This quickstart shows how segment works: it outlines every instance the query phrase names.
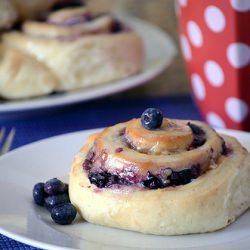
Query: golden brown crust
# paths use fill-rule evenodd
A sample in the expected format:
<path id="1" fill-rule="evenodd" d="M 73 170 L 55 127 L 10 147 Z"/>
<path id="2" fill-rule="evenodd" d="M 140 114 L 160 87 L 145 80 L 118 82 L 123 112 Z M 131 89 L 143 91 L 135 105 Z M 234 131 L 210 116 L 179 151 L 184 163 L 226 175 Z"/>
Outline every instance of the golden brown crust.
<path id="1" fill-rule="evenodd" d="M 187 184 L 183 185 L 154 189 L 150 189 L 136 185 L 115 185 L 104 188 L 98 188 L 95 184 L 91 184 L 84 163 L 85 159 L 89 157 L 89 152 L 102 140 L 98 141 L 101 138 L 107 140 L 106 134 L 111 133 L 112 127 L 110 127 L 88 139 L 85 145 L 79 153 L 74 158 L 70 175 L 69 189 L 71 202 L 75 205 L 83 218 L 89 222 L 113 227 L 153 234 L 166 235 L 173 235 L 194 233 L 211 232 L 222 228 L 231 223 L 247 209 L 250 205 L 250 198 L 249 194 L 250 188 L 250 155 L 234 138 L 227 136 L 223 136 L 230 153 L 226 154 L 221 152 L 217 161 L 210 161 L 210 166 L 205 173 Z M 108 151 L 107 159 L 116 157 L 123 152 L 109 154 L 111 148 L 118 146 L 116 140 L 113 136 L 113 145 L 103 142 L 107 153 Z M 194 124 L 201 126 L 208 136 L 206 125 L 195 121 L 190 121 Z M 113 166 L 108 166 L 107 171 L 113 168 L 121 168 L 117 161 L 113 160 Z M 117 125 L 114 127 L 121 129 L 127 126 L 127 123 Z M 151 167 L 148 163 L 148 171 L 154 171 L 153 163 L 151 161 Z M 138 164 L 137 154 L 135 151 L 134 165 Z M 115 132 L 115 136 L 119 135 Z"/>
<path id="2" fill-rule="evenodd" d="M 126 129 L 126 138 L 136 147 L 138 151 L 149 151 L 153 154 L 162 154 L 171 152 L 176 152 L 177 150 L 181 150 L 185 149 L 192 143 L 193 139 L 193 135 L 191 129 L 185 123 L 177 121 L 171 122 L 165 118 L 162 125 L 160 129 L 155 131 L 150 131 L 142 127 L 139 119 L 134 119 L 130 121 Z"/>

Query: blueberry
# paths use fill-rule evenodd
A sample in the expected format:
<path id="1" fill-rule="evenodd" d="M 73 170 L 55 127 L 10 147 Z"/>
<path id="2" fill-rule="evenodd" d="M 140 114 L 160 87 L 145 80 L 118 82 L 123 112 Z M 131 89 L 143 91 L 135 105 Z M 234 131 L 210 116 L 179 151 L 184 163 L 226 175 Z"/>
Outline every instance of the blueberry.
<path id="1" fill-rule="evenodd" d="M 192 131 L 194 138 L 192 143 L 191 148 L 196 148 L 203 145 L 206 141 L 206 135 L 204 131 L 198 126 L 195 124 L 188 122 L 187 124 L 190 128 Z"/>
<path id="2" fill-rule="evenodd" d="M 99 188 L 103 188 L 106 187 L 106 186 L 109 181 L 110 174 L 104 172 L 102 173 L 95 172 L 91 172 L 88 177 L 89 177 L 90 183 L 95 185 Z"/>
<path id="3" fill-rule="evenodd" d="M 69 185 L 66 183 L 65 182 L 65 187 L 63 193 L 69 194 L 68 193 Z"/>
<path id="4" fill-rule="evenodd" d="M 122 23 L 118 20 L 114 19 L 112 23 L 111 32 L 114 33 L 118 33 L 122 31 L 123 31 L 123 27 Z"/>
<path id="5" fill-rule="evenodd" d="M 225 140 L 221 137 L 222 143 L 222 153 L 221 151 L 222 155 L 227 156 L 232 153 L 232 149 L 229 148 L 226 144 Z"/>
<path id="6" fill-rule="evenodd" d="M 143 113 L 141 117 L 141 121 L 142 125 L 145 129 L 151 130 L 159 128 L 161 125 L 163 120 L 163 116 L 162 112 L 158 109 L 154 108 L 147 108 Z"/>
<path id="7" fill-rule="evenodd" d="M 127 183 L 127 181 L 118 177 L 118 175 L 111 174 L 106 171 L 102 172 L 93 172 L 89 173 L 89 177 L 90 183 L 95 185 L 99 188 L 104 188 L 114 184 L 122 184 Z"/>
<path id="8" fill-rule="evenodd" d="M 200 127 L 195 124 L 188 122 L 187 125 L 191 128 L 192 132 L 196 135 L 203 135 L 204 133 L 204 132 Z"/>
<path id="9" fill-rule="evenodd" d="M 143 181 L 143 185 L 146 187 L 150 188 L 151 189 L 155 189 L 162 188 L 163 186 L 163 185 L 161 181 L 161 180 L 154 175 L 150 173 L 148 173 L 147 179 Z"/>
<path id="10" fill-rule="evenodd" d="M 173 172 L 170 177 L 171 183 L 171 184 L 175 186 L 189 184 L 187 183 L 191 182 L 192 177 L 190 169 L 185 169 L 183 170 L 182 170 L 178 172 Z"/>
<path id="11" fill-rule="evenodd" d="M 56 195 L 48 196 L 49 197 L 45 198 L 45 206 L 49 211 L 53 210 L 51 209 L 57 205 L 70 202 L 69 195 L 67 194 L 60 194 Z"/>
<path id="12" fill-rule="evenodd" d="M 35 203 L 41 206 L 45 205 L 44 204 L 44 201 L 47 195 L 44 191 L 44 183 L 40 182 L 40 183 L 35 184 L 33 188 L 33 198 Z"/>
<path id="13" fill-rule="evenodd" d="M 70 203 L 66 203 L 55 206 L 51 211 L 51 217 L 54 221 L 56 223 L 62 225 L 67 225 L 72 223 L 76 216 L 77 212 L 76 208 Z"/>
<path id="14" fill-rule="evenodd" d="M 184 185 L 189 183 L 194 179 L 198 178 L 200 174 L 200 167 L 198 163 L 197 165 L 190 166 L 192 167 L 190 168 L 181 170 L 181 171 L 176 172 L 172 172 L 172 175 L 171 173 L 170 178 L 171 184 L 176 186 L 180 185 Z"/>
<path id="15" fill-rule="evenodd" d="M 192 169 L 185 169 L 183 170 L 179 172 L 178 172 L 180 184 L 182 185 L 187 184 L 190 182 L 191 182 L 191 181 L 193 177 L 191 170 Z"/>
<path id="16" fill-rule="evenodd" d="M 49 195 L 56 195 L 61 193 L 65 193 L 67 188 L 65 184 L 63 182 L 56 178 L 55 178 L 48 180 L 44 185 L 44 191 Z"/>
<path id="17" fill-rule="evenodd" d="M 113 184 L 118 184 L 119 183 L 119 179 L 117 175 L 110 175 L 108 179 L 108 181 L 106 185 L 107 187 Z"/>
<path id="18" fill-rule="evenodd" d="M 170 176 L 171 185 L 178 186 L 176 185 L 181 185 L 179 177 L 179 173 L 177 172 L 172 172 L 172 174 Z"/>
<path id="19" fill-rule="evenodd" d="M 84 1 L 80 0 L 59 0 L 61 1 L 57 1 L 52 7 L 51 10 L 54 11 L 69 7 L 80 7 L 84 5 Z"/>

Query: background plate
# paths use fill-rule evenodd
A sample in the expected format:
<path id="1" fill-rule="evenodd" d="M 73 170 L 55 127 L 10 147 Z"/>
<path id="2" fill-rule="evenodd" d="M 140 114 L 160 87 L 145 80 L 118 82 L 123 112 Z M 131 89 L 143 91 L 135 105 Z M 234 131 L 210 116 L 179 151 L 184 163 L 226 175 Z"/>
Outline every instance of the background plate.
<path id="1" fill-rule="evenodd" d="M 122 80 L 108 83 L 102 85 L 75 91 L 55 94 L 38 98 L 15 101 L 8 101 L 0 102 L 0 113 L 6 112 L 21 111 L 32 110 L 40 108 L 54 107 L 94 99 L 123 91 L 138 86 L 147 82 L 159 74 L 168 66 L 169 66 L 176 54 L 176 49 L 174 44 L 168 34 L 167 34 L 155 26 L 147 22 L 131 17 L 119 16 L 120 19 L 140 34 L 143 40 L 145 49 L 145 61 L 143 70 L 138 74 Z"/>
<path id="2" fill-rule="evenodd" d="M 235 222 L 231 225 L 224 229 L 213 233 L 199 234 L 179 236 L 158 236 L 142 234 L 129 231 L 110 228 L 91 224 L 86 222 L 82 223 L 79 218 L 72 225 L 66 226 L 59 226 L 52 222 L 48 213 L 45 209 L 33 204 L 32 197 L 32 189 L 34 184 L 41 181 L 45 181 L 53 177 L 62 177 L 67 178 L 72 160 L 74 155 L 82 145 L 87 136 L 97 130 L 79 132 L 63 135 L 40 141 L 31 144 L 20 148 L 0 157 L 0 195 L 1 199 L 0 214 L 0 233 L 24 243 L 45 249 L 86 249 L 90 250 L 99 249 L 179 249 L 194 249 L 213 250 L 217 249 L 224 250 L 234 249 L 241 250 L 249 250 L 250 240 L 250 211 L 248 211 Z M 219 131 L 237 137 L 246 148 L 250 151 L 250 134 L 248 133 L 229 130 L 221 130 Z"/>

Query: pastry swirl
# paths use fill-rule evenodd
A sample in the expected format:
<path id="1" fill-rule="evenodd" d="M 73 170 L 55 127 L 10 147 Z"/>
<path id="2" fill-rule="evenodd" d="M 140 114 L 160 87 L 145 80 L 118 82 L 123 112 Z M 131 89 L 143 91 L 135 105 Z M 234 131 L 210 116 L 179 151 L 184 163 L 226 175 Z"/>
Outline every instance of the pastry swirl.
<path id="1" fill-rule="evenodd" d="M 164 118 L 160 127 L 153 130 L 147 130 L 141 125 L 140 120 L 136 119 L 107 128 L 100 132 L 90 136 L 81 150 L 75 157 L 70 174 L 69 190 L 71 202 L 77 207 L 79 212 L 84 219 L 93 223 L 153 234 L 168 235 L 208 232 L 220 229 L 231 223 L 250 206 L 250 174 L 249 153 L 234 138 L 219 134 L 203 122 L 171 119 Z"/>
<path id="2" fill-rule="evenodd" d="M 174 185 L 179 185 L 187 183 L 193 179 L 204 173 L 216 163 L 222 156 L 224 141 L 221 137 L 205 124 L 197 121 L 193 122 L 164 119 L 161 128 L 151 131 L 147 130 L 142 127 L 139 119 L 134 119 L 128 122 L 116 125 L 101 132 L 93 142 L 86 159 L 83 164 L 84 169 L 88 172 L 90 182 L 94 183 L 99 187 L 108 187 L 114 184 L 122 185 L 124 184 L 128 185 L 145 186 L 151 188 L 162 188 Z M 103 175 L 103 181 L 98 180 L 102 177 Z M 199 142 L 197 142 L 197 136 L 199 136 Z"/>
<path id="3" fill-rule="evenodd" d="M 108 14 L 99 16 L 100 17 L 94 17 L 86 7 L 80 7 L 76 8 L 69 8 L 50 13 L 47 18 L 47 22 L 26 21 L 23 26 L 23 30 L 27 35 L 44 37 L 48 38 L 63 39 L 74 39 L 83 35 L 92 34 L 111 33 L 113 25 L 114 19 L 111 15 Z"/>
<path id="4" fill-rule="evenodd" d="M 107 14 L 103 15 L 94 15 L 90 10 L 85 7 L 70 7 L 50 13 L 45 21 L 25 21 L 22 26 L 22 31 L 15 31 L 5 33 L 2 38 L 4 46 L 16 49 L 24 54 L 34 58 L 46 67 L 57 81 L 53 91 L 66 91 L 89 87 L 124 78 L 138 73 L 143 68 L 143 45 L 140 36 L 135 32 L 128 28 L 111 15 Z M 28 83 L 32 87 L 33 81 Z M 16 95 L 11 94 L 12 98 Z M 32 95 L 26 96 L 31 97 Z"/>

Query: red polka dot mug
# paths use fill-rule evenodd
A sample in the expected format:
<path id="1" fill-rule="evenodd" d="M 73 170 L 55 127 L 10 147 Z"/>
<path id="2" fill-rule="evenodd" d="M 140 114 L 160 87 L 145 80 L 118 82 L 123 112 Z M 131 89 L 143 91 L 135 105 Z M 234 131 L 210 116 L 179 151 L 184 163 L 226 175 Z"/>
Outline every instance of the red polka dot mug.
<path id="1" fill-rule="evenodd" d="M 218 128 L 229 128 L 250 131 L 250 33 L 249 29 L 250 19 L 250 0 L 176 0 L 177 5 L 176 8 L 179 19 L 180 31 L 180 44 L 187 71 L 191 89 L 196 102 L 205 118 L 210 125 Z"/>

